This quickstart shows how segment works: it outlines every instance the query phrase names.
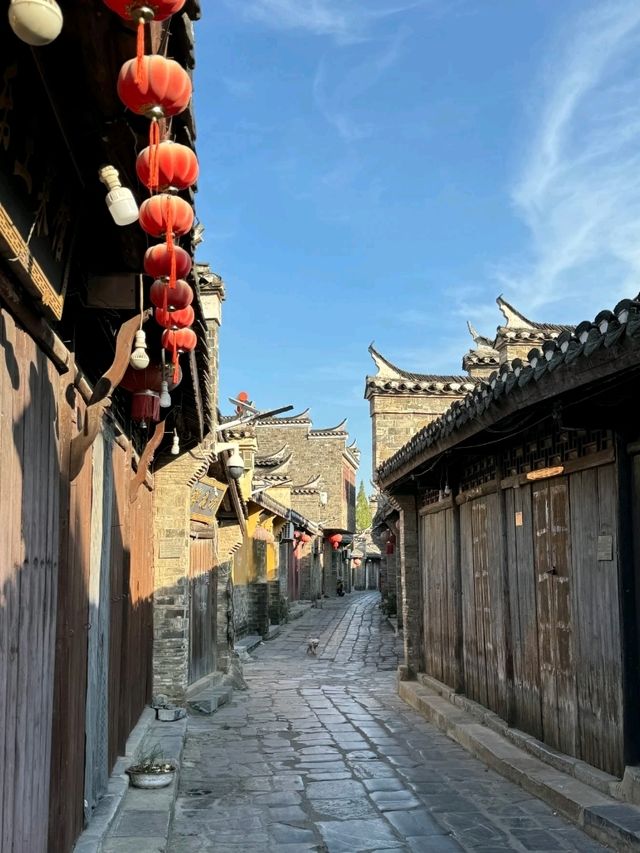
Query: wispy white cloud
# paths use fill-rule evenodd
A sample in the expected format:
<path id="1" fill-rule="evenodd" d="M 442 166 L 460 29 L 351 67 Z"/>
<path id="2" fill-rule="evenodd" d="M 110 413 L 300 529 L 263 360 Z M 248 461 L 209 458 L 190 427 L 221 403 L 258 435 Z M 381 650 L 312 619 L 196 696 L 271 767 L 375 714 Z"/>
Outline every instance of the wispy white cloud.
<path id="1" fill-rule="evenodd" d="M 419 7 L 431 5 L 433 0 L 398 0 L 394 3 L 389 0 L 247 0 L 242 5 L 242 13 L 246 18 L 258 21 L 277 29 L 302 31 L 318 36 L 330 37 L 339 43 L 355 43 L 368 39 L 371 29 L 377 21 Z M 237 7 L 237 0 L 227 0 L 228 4 Z"/>
<path id="2" fill-rule="evenodd" d="M 317 108 L 327 121 L 335 127 L 341 137 L 348 142 L 354 142 L 366 138 L 372 134 L 374 125 L 358 122 L 353 113 L 354 104 L 371 90 L 380 79 L 393 65 L 399 56 L 402 44 L 409 32 L 403 26 L 386 43 L 381 50 L 377 45 L 375 51 L 368 51 L 367 57 L 361 62 L 336 73 L 333 64 L 324 59 L 318 65 L 313 84 L 313 94 Z M 334 78 L 331 82 L 332 70 Z"/>
<path id="3" fill-rule="evenodd" d="M 226 89 L 233 97 L 242 98 L 252 96 L 254 91 L 254 86 L 252 81 L 247 79 L 231 78 L 232 77 L 222 76 L 222 81 Z"/>
<path id="4" fill-rule="evenodd" d="M 620 293 L 638 290 L 640 275 L 640 77 L 636 66 L 640 41 L 640 7 L 635 0 L 597 0 L 568 25 L 550 51 L 553 57 L 544 70 L 541 102 L 535 106 L 536 124 L 526 162 L 512 193 L 515 208 L 530 230 L 532 241 L 531 264 L 503 264 L 496 274 L 507 292 L 520 294 L 519 303 L 528 310 L 570 298 L 601 297 L 603 289 Z"/>

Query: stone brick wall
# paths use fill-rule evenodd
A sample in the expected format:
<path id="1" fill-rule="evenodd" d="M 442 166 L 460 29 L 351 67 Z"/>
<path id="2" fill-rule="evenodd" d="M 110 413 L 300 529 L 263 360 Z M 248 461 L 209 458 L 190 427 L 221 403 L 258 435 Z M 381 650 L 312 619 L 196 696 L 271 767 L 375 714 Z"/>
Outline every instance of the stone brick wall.
<path id="1" fill-rule="evenodd" d="M 249 634 L 250 622 L 249 613 L 250 605 L 249 584 L 233 585 L 232 595 L 233 601 L 233 621 L 236 638 L 240 638 Z"/>
<path id="2" fill-rule="evenodd" d="M 156 472 L 154 496 L 154 534 L 155 582 L 154 609 L 153 694 L 167 694 L 175 703 L 184 701 L 188 680 L 189 654 L 189 590 L 190 536 L 190 510 L 191 488 L 188 483 L 200 464 L 189 457 L 180 457 Z"/>
<path id="3" fill-rule="evenodd" d="M 289 466 L 289 475 L 294 485 L 303 485 L 318 476 L 322 478 L 321 490 L 327 493 L 327 505 L 321 506 L 317 495 L 303 496 L 292 494 L 292 507 L 314 522 L 324 522 L 324 527 L 353 530 L 355 523 L 355 487 L 352 499 L 347 500 L 347 491 L 345 487 L 345 474 L 355 485 L 355 470 L 345 454 L 347 434 L 319 435 L 312 432 L 310 421 L 303 424 L 280 424 L 268 423 L 257 425 L 255 431 L 260 455 L 273 454 L 286 444 L 293 453 Z"/>
<path id="4" fill-rule="evenodd" d="M 415 433 L 444 413 L 455 400 L 461 399 L 461 395 L 421 395 L 415 394 L 403 395 L 373 394 L 370 400 L 370 413 L 372 420 L 373 463 L 374 471 L 384 461 L 391 456 L 412 438 Z"/>

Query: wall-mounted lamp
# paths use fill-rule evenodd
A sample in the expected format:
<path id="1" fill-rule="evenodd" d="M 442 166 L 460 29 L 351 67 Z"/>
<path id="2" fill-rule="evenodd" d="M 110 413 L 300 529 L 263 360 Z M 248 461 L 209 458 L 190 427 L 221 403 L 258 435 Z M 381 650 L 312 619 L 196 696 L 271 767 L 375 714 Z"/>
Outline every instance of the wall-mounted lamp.
<path id="1" fill-rule="evenodd" d="M 234 442 L 228 442 L 224 443 L 215 443 L 213 450 L 217 457 L 223 451 L 231 450 L 232 454 L 226 460 L 226 464 L 227 472 L 232 479 L 237 480 L 243 476 L 245 469 L 244 461 L 239 452 L 238 444 Z"/>
<path id="2" fill-rule="evenodd" d="M 176 429 L 174 429 L 172 446 L 171 449 L 171 454 L 175 456 L 179 455 L 180 449 L 179 437 Z"/>
<path id="3" fill-rule="evenodd" d="M 107 165 L 99 169 L 99 179 L 109 190 L 106 199 L 106 204 L 115 223 L 120 226 L 125 226 L 136 222 L 139 216 L 139 212 L 137 204 L 131 190 L 121 185 L 118 172 L 113 166 Z"/>
<path id="4" fill-rule="evenodd" d="M 319 493 L 319 499 L 320 505 L 325 506 L 327 505 L 328 501 L 328 496 L 327 492 L 323 492 L 325 491 Z"/>

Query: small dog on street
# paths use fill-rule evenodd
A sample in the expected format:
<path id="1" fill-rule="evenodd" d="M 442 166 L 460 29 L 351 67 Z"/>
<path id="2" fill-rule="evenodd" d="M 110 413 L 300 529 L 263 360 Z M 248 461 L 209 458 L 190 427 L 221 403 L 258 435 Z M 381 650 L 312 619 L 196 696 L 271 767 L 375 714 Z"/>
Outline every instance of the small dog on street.
<path id="1" fill-rule="evenodd" d="M 317 656 L 317 652 L 319 644 L 319 638 L 308 638 L 307 655 L 312 654 Z"/>

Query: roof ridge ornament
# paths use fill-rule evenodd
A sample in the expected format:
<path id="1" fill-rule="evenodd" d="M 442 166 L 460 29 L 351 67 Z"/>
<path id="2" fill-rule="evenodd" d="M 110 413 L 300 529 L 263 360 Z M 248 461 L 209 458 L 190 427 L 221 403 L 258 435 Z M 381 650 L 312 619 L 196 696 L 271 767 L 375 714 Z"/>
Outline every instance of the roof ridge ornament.
<path id="1" fill-rule="evenodd" d="M 480 335 L 470 321 L 467 321 L 467 328 L 476 345 L 477 349 L 489 349 L 494 350 L 493 342 L 488 338 L 486 336 Z"/>
<path id="2" fill-rule="evenodd" d="M 538 331 L 533 322 L 527 318 L 509 303 L 500 295 L 496 301 L 500 310 L 506 319 L 506 324 L 507 328 L 522 328 L 534 331 Z"/>
<path id="3" fill-rule="evenodd" d="M 372 342 L 368 348 L 368 350 L 376 366 L 378 372 L 377 375 L 386 378 L 394 378 L 396 379 L 405 378 L 405 372 L 398 368 L 381 355 L 374 347 Z"/>

